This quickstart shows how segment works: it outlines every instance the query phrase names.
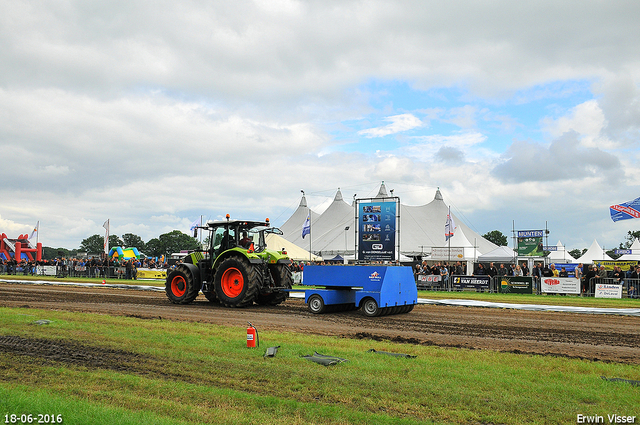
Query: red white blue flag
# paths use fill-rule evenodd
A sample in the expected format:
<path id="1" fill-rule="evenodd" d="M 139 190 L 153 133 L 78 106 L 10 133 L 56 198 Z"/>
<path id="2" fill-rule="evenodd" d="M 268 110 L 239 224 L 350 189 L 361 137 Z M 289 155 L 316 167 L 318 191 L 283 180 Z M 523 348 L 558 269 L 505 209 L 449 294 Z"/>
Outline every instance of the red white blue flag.
<path id="1" fill-rule="evenodd" d="M 453 237 L 456 226 L 452 216 L 451 217 L 450 209 L 449 207 L 447 218 L 445 225 L 445 240 L 447 241 L 452 237 Z"/>
<path id="2" fill-rule="evenodd" d="M 610 206 L 610 210 L 611 218 L 614 222 L 622 220 L 636 218 L 640 218 L 640 197 L 631 201 L 615 205 Z"/>

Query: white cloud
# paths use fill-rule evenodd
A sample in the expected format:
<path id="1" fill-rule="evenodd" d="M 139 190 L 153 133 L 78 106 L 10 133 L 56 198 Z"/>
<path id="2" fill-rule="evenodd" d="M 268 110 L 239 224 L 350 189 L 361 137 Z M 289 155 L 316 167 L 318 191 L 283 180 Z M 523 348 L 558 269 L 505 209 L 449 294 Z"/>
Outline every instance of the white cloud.
<path id="1" fill-rule="evenodd" d="M 608 125 L 603 112 L 596 100 L 591 100 L 576 106 L 566 115 L 555 120 L 547 117 L 542 120 L 543 129 L 550 134 L 552 138 L 557 138 L 566 133 L 573 131 L 580 135 L 581 144 L 586 147 L 594 148 L 599 147 L 608 149 L 615 148 L 617 144 L 603 136 L 602 133 Z"/>
<path id="2" fill-rule="evenodd" d="M 394 134 L 410 130 L 420 127 L 423 123 L 418 118 L 411 114 L 399 114 L 401 115 L 389 116 L 383 120 L 391 123 L 385 126 L 367 129 L 359 131 L 358 134 L 369 138 L 378 137 L 383 137 L 392 134 Z"/>

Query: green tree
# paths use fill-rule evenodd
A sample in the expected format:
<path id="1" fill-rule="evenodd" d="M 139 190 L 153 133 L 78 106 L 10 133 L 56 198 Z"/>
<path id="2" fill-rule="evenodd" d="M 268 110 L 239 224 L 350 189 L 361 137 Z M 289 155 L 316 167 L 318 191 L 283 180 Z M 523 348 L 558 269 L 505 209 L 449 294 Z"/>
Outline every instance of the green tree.
<path id="1" fill-rule="evenodd" d="M 103 248 L 104 236 L 96 234 L 85 239 L 81 242 L 79 250 L 90 254 L 94 254 L 103 252 L 104 246 Z"/>
<path id="2" fill-rule="evenodd" d="M 146 244 L 146 255 L 157 257 L 164 255 L 169 255 L 172 253 L 179 252 L 182 250 L 193 250 L 198 249 L 199 245 L 198 241 L 193 237 L 175 229 L 174 231 L 160 235 L 159 237 L 149 240 Z"/>
<path id="3" fill-rule="evenodd" d="M 640 239 L 640 231 L 628 231 L 627 235 L 625 237 L 625 242 L 620 244 L 619 248 L 622 249 L 626 249 L 630 248 L 633 243 L 636 239 Z"/>
<path id="4" fill-rule="evenodd" d="M 104 252 L 104 236 L 96 234 L 85 239 L 81 242 L 79 250 L 85 252 L 89 254 L 98 254 Z M 109 235 L 109 248 L 117 246 L 123 246 L 123 241 L 116 235 Z"/>
<path id="5" fill-rule="evenodd" d="M 567 252 L 572 256 L 572 257 L 577 259 L 583 255 L 583 254 L 589 249 L 585 248 L 581 250 L 579 249 L 574 249 Z"/>
<path id="6" fill-rule="evenodd" d="M 143 240 L 137 235 L 129 233 L 125 233 L 122 237 L 124 244 L 124 246 L 128 248 L 132 248 L 134 247 L 138 249 L 138 251 L 143 252 L 145 248 L 145 244 Z"/>
<path id="7" fill-rule="evenodd" d="M 493 243 L 499 246 L 506 246 L 508 245 L 508 241 L 507 237 L 503 233 L 498 230 L 493 230 L 481 236 Z"/>

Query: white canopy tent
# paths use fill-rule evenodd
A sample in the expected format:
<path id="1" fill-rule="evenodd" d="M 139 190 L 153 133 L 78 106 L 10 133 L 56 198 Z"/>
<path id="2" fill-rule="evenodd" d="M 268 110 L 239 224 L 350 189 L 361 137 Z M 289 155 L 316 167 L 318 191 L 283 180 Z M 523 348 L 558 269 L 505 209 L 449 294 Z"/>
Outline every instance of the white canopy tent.
<path id="1" fill-rule="evenodd" d="M 514 263 L 516 260 L 516 253 L 513 249 L 506 246 L 500 246 L 493 250 L 484 254 L 479 256 L 477 260 L 478 262 L 487 263 L 491 262 L 498 263 Z"/>
<path id="2" fill-rule="evenodd" d="M 279 235 L 269 233 L 265 236 L 265 240 L 268 249 L 279 251 L 284 248 L 291 259 L 297 261 L 322 261 L 322 257 L 310 253 L 306 250 L 296 245 Z"/>
<path id="3" fill-rule="evenodd" d="M 596 263 L 600 261 L 614 261 L 600 246 L 595 238 L 594 241 L 587 251 L 583 255 L 577 259 L 580 263 L 587 264 Z"/>
<path id="4" fill-rule="evenodd" d="M 632 244 L 630 248 L 632 252 L 631 254 L 625 254 L 621 256 L 618 260 L 623 261 L 640 261 L 640 241 L 636 238 Z"/>
<path id="5" fill-rule="evenodd" d="M 552 263 L 556 262 L 561 263 L 575 263 L 576 259 L 567 251 L 565 246 L 559 240 L 556 246 L 558 250 L 554 251 L 550 251 L 548 258 L 549 262 Z"/>

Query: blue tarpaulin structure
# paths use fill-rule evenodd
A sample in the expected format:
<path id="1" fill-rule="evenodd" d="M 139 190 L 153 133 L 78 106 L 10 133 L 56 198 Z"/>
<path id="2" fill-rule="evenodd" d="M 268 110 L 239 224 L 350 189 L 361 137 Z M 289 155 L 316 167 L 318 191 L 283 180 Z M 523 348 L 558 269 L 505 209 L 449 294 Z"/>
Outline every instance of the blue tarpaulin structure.
<path id="1" fill-rule="evenodd" d="M 640 197 L 631 201 L 615 205 L 610 206 L 610 211 L 611 217 L 614 222 L 622 220 L 636 218 L 640 218 Z"/>

